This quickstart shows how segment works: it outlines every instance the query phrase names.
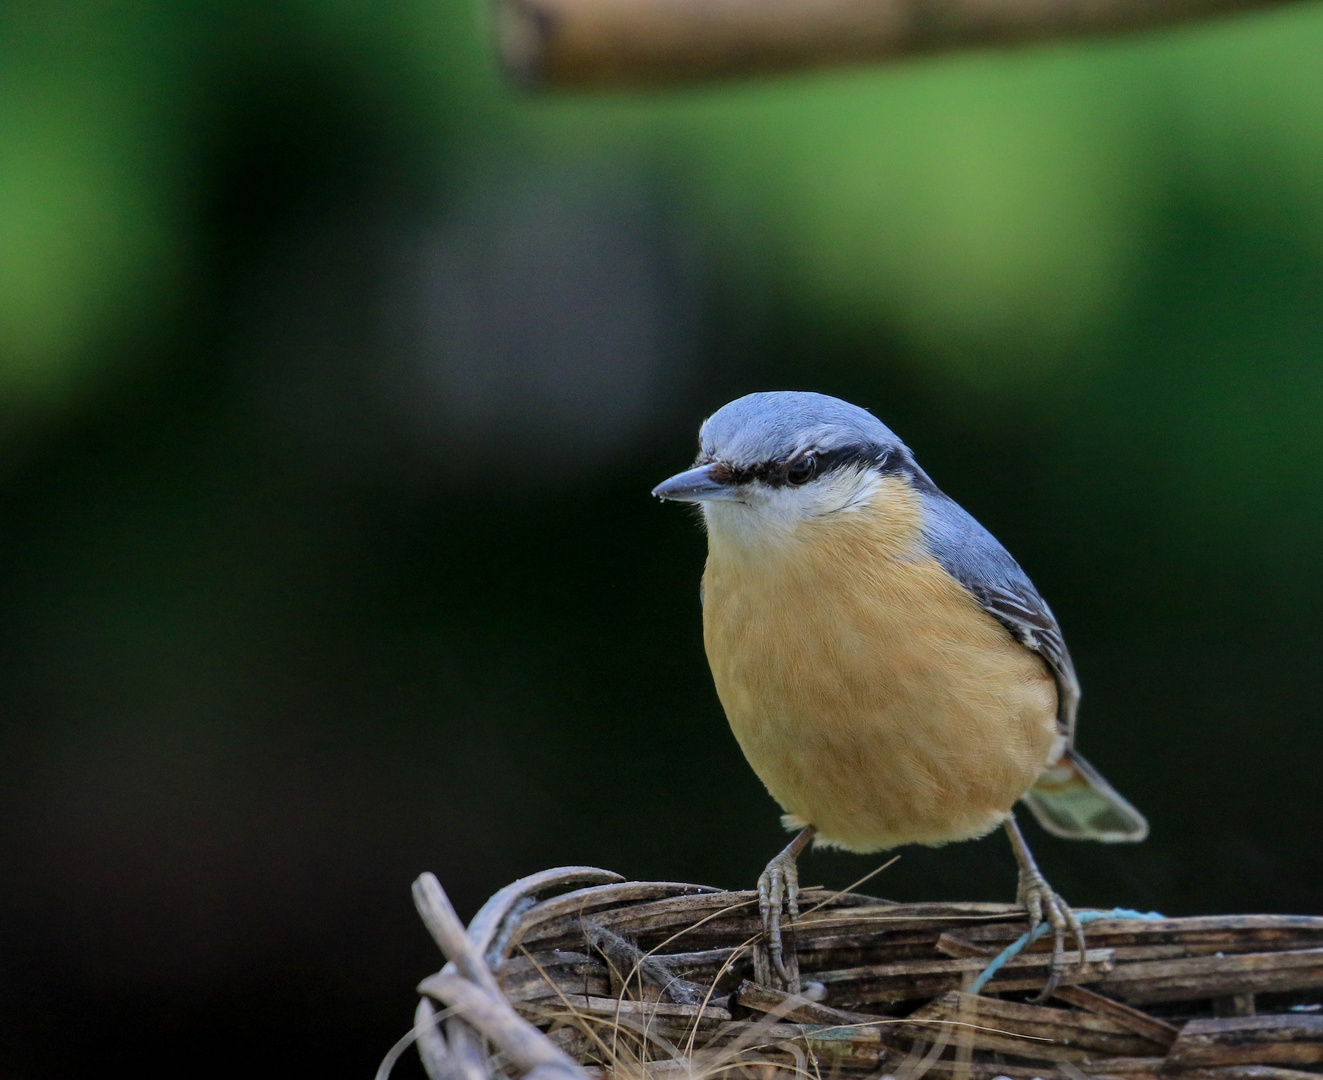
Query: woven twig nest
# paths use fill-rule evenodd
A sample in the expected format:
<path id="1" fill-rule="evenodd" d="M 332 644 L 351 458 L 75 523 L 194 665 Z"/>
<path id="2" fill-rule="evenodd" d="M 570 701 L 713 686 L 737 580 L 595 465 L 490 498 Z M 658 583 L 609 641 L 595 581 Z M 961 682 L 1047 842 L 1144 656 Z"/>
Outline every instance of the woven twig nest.
<path id="1" fill-rule="evenodd" d="M 1026 932 L 1025 912 L 1015 905 L 979 903 L 908 904 L 805 888 L 793 937 L 801 981 L 800 994 L 774 988 L 761 938 L 756 894 L 677 883 L 627 882 L 604 870 L 576 867 L 543 872 L 509 886 L 491 899 L 464 932 L 430 874 L 414 886 L 420 909 L 452 964 L 423 982 L 415 1037 L 432 1080 L 486 1080 L 528 1072 L 584 1074 L 743 1076 L 769 1080 L 781 1071 L 819 1078 L 833 1075 L 999 1077 L 1179 1077 L 1183 1080 L 1300 1080 L 1323 1073 L 1323 917 L 1252 915 L 1140 920 L 1097 918 L 1087 925 L 1087 954 L 1068 953 L 1069 969 L 1050 1003 L 1031 1002 L 1047 979 L 1050 946 L 1041 939 L 1004 964 L 977 996 L 966 992 L 992 958 Z"/>

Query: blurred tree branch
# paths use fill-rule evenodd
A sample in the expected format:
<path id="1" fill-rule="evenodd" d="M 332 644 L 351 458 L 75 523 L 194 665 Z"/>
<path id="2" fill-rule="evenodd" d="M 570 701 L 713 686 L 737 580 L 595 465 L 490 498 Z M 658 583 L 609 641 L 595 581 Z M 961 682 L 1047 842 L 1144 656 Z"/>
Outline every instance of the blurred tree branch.
<path id="1" fill-rule="evenodd" d="M 498 0 L 501 47 L 507 70 L 525 82 L 545 85 L 642 86 L 700 82 L 719 78 L 874 61 L 980 46 L 1005 46 L 1041 40 L 1104 36 L 1208 18 L 1232 12 L 1298 2 L 1294 0 Z"/>

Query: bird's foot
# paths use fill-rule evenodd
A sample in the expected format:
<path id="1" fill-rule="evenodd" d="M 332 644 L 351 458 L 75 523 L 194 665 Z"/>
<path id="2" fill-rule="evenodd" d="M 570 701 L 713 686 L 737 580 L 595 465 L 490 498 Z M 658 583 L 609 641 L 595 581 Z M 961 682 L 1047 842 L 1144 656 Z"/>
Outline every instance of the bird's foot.
<path id="1" fill-rule="evenodd" d="M 1073 934 L 1079 953 L 1079 965 L 1084 965 L 1085 943 L 1082 926 L 1067 903 L 1048 883 L 1035 865 L 1020 868 L 1016 901 L 1025 908 L 1029 919 L 1031 941 L 1045 920 L 1050 927 L 1053 938 L 1053 947 L 1047 983 L 1036 1000 L 1045 1001 L 1053 994 L 1066 970 L 1064 955 L 1064 940 L 1067 929 Z"/>
<path id="2" fill-rule="evenodd" d="M 784 963 L 784 947 L 781 927 L 783 908 L 788 912 L 790 924 L 797 920 L 799 887 L 796 856 L 783 851 L 771 860 L 758 879 L 759 909 L 772 967 L 778 977 L 788 986 L 792 978 Z"/>
<path id="3" fill-rule="evenodd" d="M 784 907 L 791 925 L 798 919 L 799 884 L 797 858 L 814 834 L 814 828 L 810 826 L 801 831 L 789 845 L 770 861 L 758 880 L 759 910 L 772 969 L 784 986 L 792 991 L 797 989 L 797 973 L 791 971 L 785 962 L 782 929 L 782 915 Z"/>

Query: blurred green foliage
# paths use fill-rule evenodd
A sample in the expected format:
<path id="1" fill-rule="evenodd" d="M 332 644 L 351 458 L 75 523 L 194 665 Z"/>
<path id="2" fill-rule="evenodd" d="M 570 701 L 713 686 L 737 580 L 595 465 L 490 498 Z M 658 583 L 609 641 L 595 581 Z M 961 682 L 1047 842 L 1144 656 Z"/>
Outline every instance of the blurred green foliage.
<path id="1" fill-rule="evenodd" d="M 1303 251 L 1323 246 L 1323 112 L 1317 108 L 1323 21 L 1312 6 L 1129 42 L 911 63 L 886 70 L 631 98 L 521 99 L 506 92 L 493 69 L 481 12 L 462 5 L 400 4 L 386 8 L 348 1 L 331 4 L 13 4 L 4 12 L 3 66 L 7 91 L 0 106 L 0 341 L 0 379 L 19 400 L 75 397 L 82 380 L 104 377 L 95 355 L 107 340 L 169 318 L 197 272 L 199 191 L 225 151 L 224 110 L 273 94 L 333 92 L 353 119 L 384 126 L 413 163 L 480 174 L 493 151 L 570 160 L 585 153 L 649 155 L 680 179 L 684 198 L 723 239 L 734 270 L 768 264 L 800 298 L 832 319 L 884 320 L 956 377 L 987 389 L 1041 380 L 1112 334 L 1134 302 L 1156 242 L 1154 209 L 1176 184 L 1213 195 L 1224 212 L 1291 220 Z"/>

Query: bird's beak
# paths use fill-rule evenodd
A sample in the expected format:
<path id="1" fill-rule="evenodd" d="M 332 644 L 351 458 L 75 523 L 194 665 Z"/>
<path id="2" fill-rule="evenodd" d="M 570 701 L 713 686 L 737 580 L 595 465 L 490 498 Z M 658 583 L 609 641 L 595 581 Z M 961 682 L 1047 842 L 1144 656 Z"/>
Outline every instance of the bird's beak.
<path id="1" fill-rule="evenodd" d="M 736 486 L 723 483 L 714 478 L 715 465 L 707 464 L 682 472 L 664 481 L 653 489 L 652 494 L 659 499 L 686 502 L 698 502 L 735 499 L 738 495 Z"/>

